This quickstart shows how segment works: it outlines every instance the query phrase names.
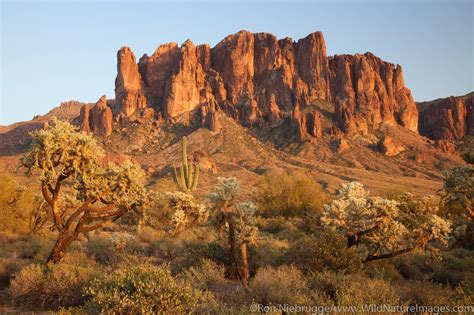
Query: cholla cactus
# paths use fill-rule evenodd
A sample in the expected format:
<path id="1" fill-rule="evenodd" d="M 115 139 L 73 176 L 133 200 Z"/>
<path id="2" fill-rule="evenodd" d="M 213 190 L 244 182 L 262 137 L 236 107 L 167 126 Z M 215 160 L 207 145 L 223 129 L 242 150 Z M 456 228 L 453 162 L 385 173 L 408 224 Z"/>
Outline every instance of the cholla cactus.
<path id="1" fill-rule="evenodd" d="M 133 235 L 131 235 L 128 233 L 117 232 L 112 234 L 111 239 L 111 243 L 114 247 L 117 252 L 122 253 L 124 252 L 126 247 L 128 243 L 134 239 Z"/>
<path id="2" fill-rule="evenodd" d="M 471 166 L 464 167 L 458 166 L 449 171 L 444 171 L 444 193 L 442 201 L 447 207 L 458 208 L 464 210 L 459 214 L 466 219 L 470 220 L 474 220 L 474 168 Z"/>
<path id="3" fill-rule="evenodd" d="M 258 233 L 258 229 L 255 225 L 255 213 L 257 209 L 256 205 L 252 202 L 242 202 L 235 205 L 236 213 L 236 222 L 237 238 L 242 242 L 253 244 L 257 243 Z"/>
<path id="4" fill-rule="evenodd" d="M 403 195 L 400 201 L 390 200 L 379 197 L 369 197 L 362 184 L 355 182 L 343 184 L 337 195 L 336 199 L 326 205 L 321 220 L 322 224 L 333 228 L 347 235 L 348 247 L 359 246 L 364 247 L 367 251 L 365 261 L 393 257 L 411 251 L 418 247 L 434 251 L 437 249 L 432 245 L 446 245 L 451 231 L 450 223 L 436 215 L 438 208 L 422 200 L 416 201 L 413 195 Z"/>
<path id="5" fill-rule="evenodd" d="M 254 216 L 257 209 L 255 205 L 251 202 L 235 203 L 240 190 L 240 185 L 236 178 L 227 178 L 219 177 L 218 182 L 211 193 L 206 196 L 209 206 L 213 211 L 213 215 L 218 227 L 222 228 L 226 231 L 229 244 L 229 248 L 232 259 L 239 277 L 244 287 L 248 288 L 249 273 L 248 268 L 247 245 L 257 243 L 258 230 L 254 224 Z M 236 254 L 237 244 L 240 243 L 241 261 L 239 262 Z"/>
<path id="6" fill-rule="evenodd" d="M 200 169 L 199 164 L 194 165 L 193 163 L 188 163 L 187 150 L 187 146 L 186 137 L 182 137 L 182 165 L 178 167 L 179 171 L 179 177 L 176 167 L 173 166 L 174 172 L 174 177 L 179 190 L 186 192 L 190 192 L 194 191 L 197 187 L 199 177 L 199 173 Z"/>
<path id="7" fill-rule="evenodd" d="M 81 234 L 100 228 L 105 220 L 113 220 L 119 218 L 128 211 L 139 212 L 139 208 L 145 202 L 147 194 L 143 187 L 144 173 L 137 165 L 127 162 L 120 166 L 114 165 L 103 166 L 101 162 L 104 152 L 92 136 L 83 132 L 77 132 L 77 128 L 67 123 L 54 118 L 44 129 L 31 133 L 33 140 L 31 148 L 27 155 L 22 160 L 23 166 L 27 168 L 27 175 L 31 175 L 36 171 L 40 171 L 41 193 L 43 198 L 47 205 L 41 208 L 49 210 L 53 218 L 54 229 L 59 232 L 58 239 L 48 259 L 55 263 L 60 261 L 68 247 Z"/>
<path id="8" fill-rule="evenodd" d="M 228 178 L 222 177 L 218 177 L 217 180 L 218 182 L 212 191 L 212 192 L 207 195 L 206 199 L 212 204 L 219 207 L 223 203 L 227 202 L 228 203 L 232 203 L 238 195 L 240 191 L 240 184 L 236 178 L 232 177 Z"/>
<path id="9" fill-rule="evenodd" d="M 172 218 L 172 222 L 174 226 L 174 236 L 176 236 L 191 225 L 197 222 L 202 223 L 206 221 L 208 217 L 208 213 L 207 209 L 204 204 L 199 204 L 196 200 L 194 196 L 183 192 L 175 191 L 177 192 L 168 192 L 167 196 L 169 199 L 169 207 L 175 211 Z"/>

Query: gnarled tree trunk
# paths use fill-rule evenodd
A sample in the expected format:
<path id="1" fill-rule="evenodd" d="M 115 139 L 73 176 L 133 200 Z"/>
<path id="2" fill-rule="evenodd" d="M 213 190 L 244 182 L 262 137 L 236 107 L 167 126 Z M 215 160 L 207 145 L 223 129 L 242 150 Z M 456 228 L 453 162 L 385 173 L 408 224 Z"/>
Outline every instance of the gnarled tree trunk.
<path id="1" fill-rule="evenodd" d="M 65 232 L 60 232 L 60 233 L 56 242 L 49 256 L 48 255 L 47 263 L 51 262 L 54 263 L 58 263 L 63 257 L 67 249 L 74 239 L 74 238 L 68 235 L 66 230 Z"/>
<path id="2" fill-rule="evenodd" d="M 241 243 L 241 247 L 242 267 L 242 276 L 241 280 L 242 284 L 245 288 L 248 288 L 249 284 L 249 273 L 248 268 L 247 249 L 247 245 L 245 241 L 242 241 Z"/>

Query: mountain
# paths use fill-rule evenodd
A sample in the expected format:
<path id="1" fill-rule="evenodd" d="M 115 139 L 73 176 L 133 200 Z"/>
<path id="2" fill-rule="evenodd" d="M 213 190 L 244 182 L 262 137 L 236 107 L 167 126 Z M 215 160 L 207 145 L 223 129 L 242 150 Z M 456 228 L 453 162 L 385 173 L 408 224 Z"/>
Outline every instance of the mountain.
<path id="1" fill-rule="evenodd" d="M 474 136 L 474 91 L 464 96 L 443 98 L 426 102 L 421 102 L 417 104 L 419 112 L 419 129 L 421 134 L 433 139 L 440 140 L 461 140 L 467 136 Z"/>
<path id="2" fill-rule="evenodd" d="M 272 34 L 241 31 L 225 38 L 212 49 L 207 45 L 194 45 L 189 39 L 180 47 L 175 43 L 161 44 L 151 56 L 143 55 L 137 64 L 135 56 L 129 47 L 122 47 L 117 54 L 117 77 L 115 83 L 115 98 L 118 114 L 122 117 L 132 117 L 138 109 L 154 108 L 156 118 L 163 118 L 171 121 L 182 115 L 199 109 L 203 116 L 221 110 L 246 126 L 261 126 L 278 124 L 284 119 L 290 117 L 298 127 L 300 140 L 327 134 L 336 134 L 338 130 L 348 133 L 366 132 L 379 128 L 381 124 L 399 125 L 417 132 L 418 112 L 410 91 L 404 84 L 401 66 L 385 62 L 371 53 L 327 57 L 325 43 L 322 33 L 315 32 L 296 42 L 288 38 L 279 40 Z"/>
<path id="3" fill-rule="evenodd" d="M 190 149 L 205 171 L 202 188 L 212 182 L 216 176 L 235 176 L 250 186 L 257 182 L 261 175 L 278 171 L 300 171 L 315 177 L 332 191 L 343 181 L 359 180 L 378 193 L 394 190 L 408 190 L 419 193 L 435 193 L 441 186 L 442 170 L 464 163 L 458 153 L 463 137 L 473 133 L 472 94 L 463 97 L 416 104 L 409 89 L 405 86 L 401 66 L 384 61 L 370 53 L 350 55 L 327 56 L 324 38 L 319 31 L 299 40 L 279 39 L 270 34 L 241 31 L 225 38 L 213 48 L 208 45 L 194 45 L 189 39 L 179 47 L 176 43 L 161 44 L 151 56 L 143 55 L 138 61 L 130 48 L 122 47 L 117 54 L 117 75 L 115 81 L 115 99 L 107 99 L 104 95 L 94 104 L 72 102 L 63 104 L 46 115 L 14 126 L 0 127 L 0 166 L 13 171 L 11 167 L 28 145 L 28 131 L 40 128 L 53 115 L 70 120 L 82 130 L 96 134 L 112 158 L 131 157 L 146 169 L 151 184 L 170 176 L 170 165 L 178 160 L 179 139 L 184 135 L 189 137 Z"/>
<path id="4" fill-rule="evenodd" d="M 0 125 L 0 156 L 13 155 L 26 149 L 30 139 L 29 132 L 42 128 L 46 122 L 50 120 L 54 116 L 64 120 L 74 121 L 78 118 L 81 108 L 85 103 L 74 101 L 67 101 L 61 103 L 59 106 L 54 108 L 44 115 L 38 115 L 29 121 L 19 122 L 6 126 Z"/>

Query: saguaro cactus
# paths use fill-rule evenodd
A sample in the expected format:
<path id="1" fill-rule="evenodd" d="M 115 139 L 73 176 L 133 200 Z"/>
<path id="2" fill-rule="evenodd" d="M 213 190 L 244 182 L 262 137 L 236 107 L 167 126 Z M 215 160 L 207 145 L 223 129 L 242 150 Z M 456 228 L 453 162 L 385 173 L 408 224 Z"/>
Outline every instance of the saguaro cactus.
<path id="1" fill-rule="evenodd" d="M 186 137 L 182 137 L 182 165 L 178 167 L 179 169 L 179 177 L 177 167 L 173 166 L 174 171 L 175 179 L 178 189 L 184 192 L 191 192 L 195 190 L 197 186 L 199 177 L 199 164 L 188 163 L 187 152 L 187 146 Z"/>

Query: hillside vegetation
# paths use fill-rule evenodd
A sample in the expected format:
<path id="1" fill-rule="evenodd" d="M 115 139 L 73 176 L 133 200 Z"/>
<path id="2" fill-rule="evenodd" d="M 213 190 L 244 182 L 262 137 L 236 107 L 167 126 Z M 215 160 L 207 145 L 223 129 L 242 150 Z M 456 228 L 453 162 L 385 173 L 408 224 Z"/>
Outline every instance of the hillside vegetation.
<path id="1" fill-rule="evenodd" d="M 0 221 L 0 311 L 48 311 L 66 314 L 97 314 L 189 313 L 226 314 L 273 311 L 272 307 L 291 305 L 321 307 L 310 311 L 336 312 L 346 306 L 345 313 L 367 313 L 366 305 L 446 307 L 468 312 L 474 303 L 474 170 L 471 165 L 457 166 L 443 173 L 441 186 L 437 195 L 422 194 L 403 185 L 404 179 L 381 174 L 374 180 L 365 169 L 360 181 L 354 180 L 355 174 L 340 175 L 335 166 L 329 167 L 271 148 L 244 132 L 237 142 L 230 128 L 210 137 L 208 130 L 174 131 L 175 138 L 167 138 L 164 130 L 155 146 L 147 145 L 147 133 L 140 149 L 131 148 L 128 156 L 118 154 L 120 140 L 108 144 L 107 153 L 100 141 L 65 122 L 53 118 L 44 128 L 32 134 L 33 142 L 18 171 L 0 172 Z M 121 137 L 134 132 L 137 140 L 144 128 L 127 130 L 112 137 Z M 387 187 L 370 188 L 385 181 Z M 173 145 L 163 146 L 167 140 Z M 29 175 L 20 177 L 20 171 Z"/>

